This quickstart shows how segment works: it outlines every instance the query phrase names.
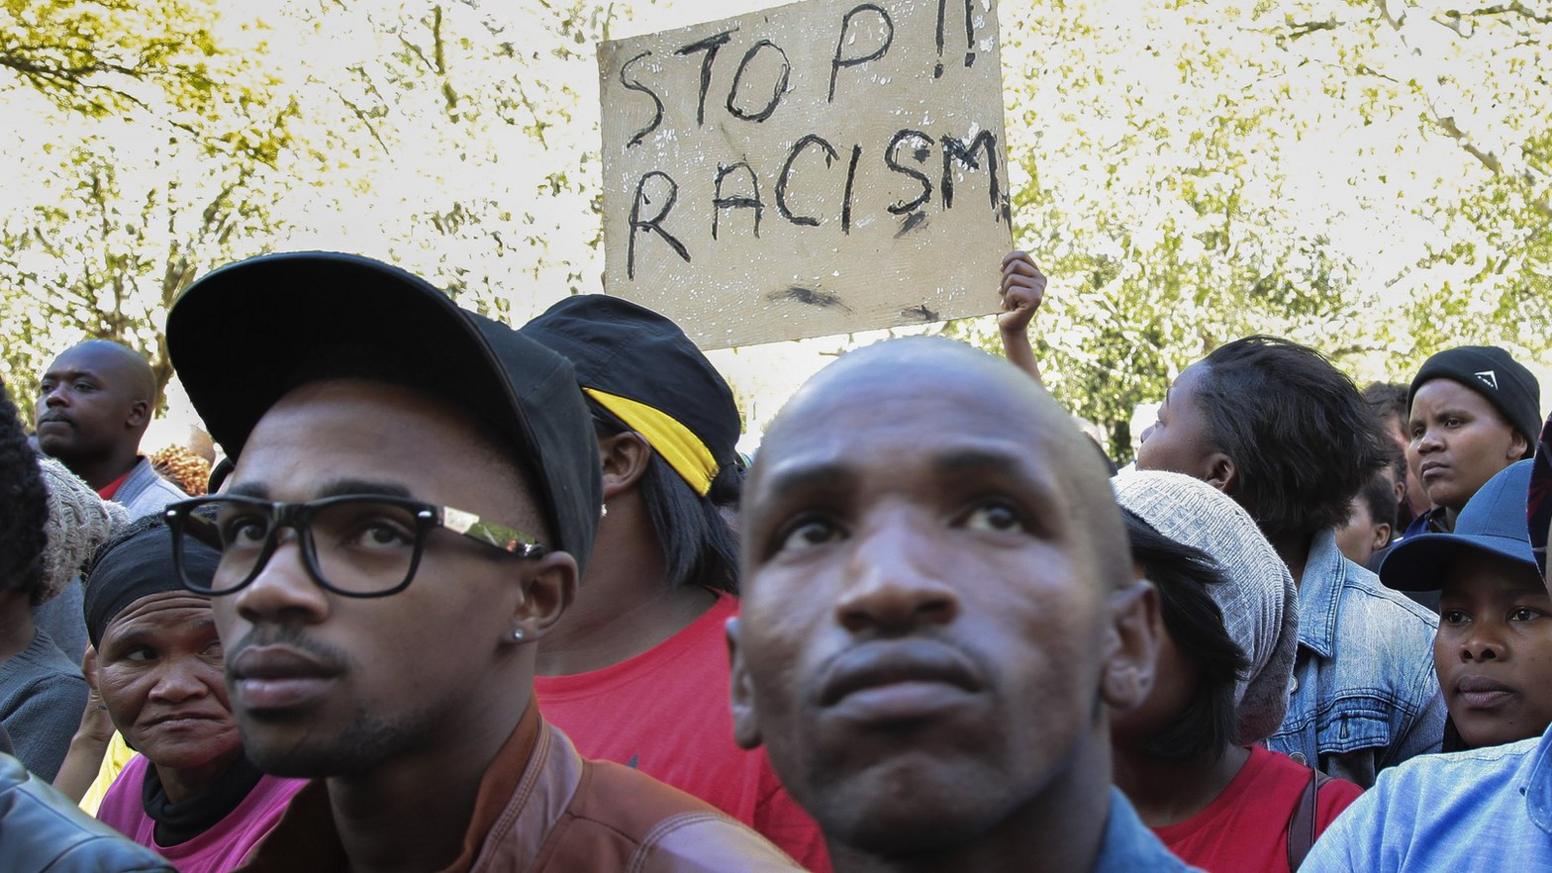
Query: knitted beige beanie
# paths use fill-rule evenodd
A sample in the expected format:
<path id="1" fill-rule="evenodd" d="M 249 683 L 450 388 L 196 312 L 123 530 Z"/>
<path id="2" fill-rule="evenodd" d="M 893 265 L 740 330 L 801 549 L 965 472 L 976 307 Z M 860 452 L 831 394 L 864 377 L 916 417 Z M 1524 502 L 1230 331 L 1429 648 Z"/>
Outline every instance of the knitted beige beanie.
<path id="1" fill-rule="evenodd" d="M 127 511 L 119 504 L 104 500 L 86 483 L 55 458 L 39 456 L 40 472 L 49 495 L 46 527 L 47 543 L 44 555 L 45 601 L 59 594 L 77 573 L 88 558 L 121 527 L 129 522 Z"/>
<path id="2" fill-rule="evenodd" d="M 1239 743 L 1258 743 L 1275 733 L 1285 716 L 1297 647 L 1297 589 L 1288 569 L 1245 510 L 1213 486 L 1181 474 L 1153 471 L 1120 474 L 1111 481 L 1119 504 L 1137 514 L 1163 536 L 1205 552 L 1223 568 L 1226 584 L 1209 586 L 1208 593 L 1220 608 L 1228 634 L 1241 647 L 1250 663 L 1249 673 L 1238 681 L 1235 691 Z"/>

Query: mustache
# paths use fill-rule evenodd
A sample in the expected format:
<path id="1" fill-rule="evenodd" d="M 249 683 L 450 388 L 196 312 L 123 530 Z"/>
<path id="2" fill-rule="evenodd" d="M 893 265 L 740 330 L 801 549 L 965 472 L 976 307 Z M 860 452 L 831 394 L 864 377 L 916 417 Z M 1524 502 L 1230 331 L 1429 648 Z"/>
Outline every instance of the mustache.
<path id="1" fill-rule="evenodd" d="M 343 649 L 307 637 L 300 627 L 289 625 L 255 627 L 224 654 L 225 672 L 228 681 L 233 680 L 232 667 L 246 650 L 254 647 L 281 646 L 292 648 L 308 656 L 324 667 L 342 674 L 351 667 L 351 659 Z"/>

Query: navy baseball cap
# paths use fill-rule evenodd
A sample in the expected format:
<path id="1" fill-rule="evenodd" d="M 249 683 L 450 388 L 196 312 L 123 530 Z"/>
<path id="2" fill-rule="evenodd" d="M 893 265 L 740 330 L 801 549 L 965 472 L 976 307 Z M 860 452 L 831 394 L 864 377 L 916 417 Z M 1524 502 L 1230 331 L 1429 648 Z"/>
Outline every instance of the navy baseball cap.
<path id="1" fill-rule="evenodd" d="M 1395 547 L 1384 560 L 1378 573 L 1383 584 L 1396 590 L 1432 590 L 1442 587 L 1441 574 L 1447 571 L 1453 559 L 1463 552 L 1490 553 L 1530 566 L 1537 566 L 1526 528 L 1526 500 L 1534 461 L 1527 459 L 1512 464 L 1487 481 L 1461 510 L 1452 533 L 1427 533 L 1407 539 Z"/>
<path id="2" fill-rule="evenodd" d="M 1549 416 L 1540 436 L 1540 443 L 1534 457 L 1527 497 L 1527 514 L 1529 539 L 1539 568 L 1545 578 L 1552 580 L 1552 566 L 1548 566 L 1548 529 L 1552 522 L 1552 416 Z"/>
<path id="3" fill-rule="evenodd" d="M 306 364 L 340 350 L 414 376 L 415 386 L 452 402 L 488 426 L 531 481 L 551 532 L 550 548 L 569 552 L 582 567 L 591 553 L 602 504 L 601 472 L 591 416 L 577 388 L 573 368 L 565 358 L 503 324 L 463 309 L 425 280 L 396 267 L 361 256 L 329 252 L 298 252 L 260 256 L 224 266 L 200 278 L 178 298 L 169 312 L 166 331 L 169 357 L 192 403 L 214 439 L 235 459 L 258 421 L 284 394 L 307 380 Z"/>

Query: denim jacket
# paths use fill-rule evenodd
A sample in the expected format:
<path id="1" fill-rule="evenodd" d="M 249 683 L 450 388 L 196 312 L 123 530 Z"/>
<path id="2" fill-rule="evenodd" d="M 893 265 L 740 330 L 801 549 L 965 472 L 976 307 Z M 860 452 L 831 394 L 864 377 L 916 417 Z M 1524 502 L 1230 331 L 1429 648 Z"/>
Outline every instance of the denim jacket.
<path id="1" fill-rule="evenodd" d="M 1299 640 L 1288 710 L 1280 730 L 1267 741 L 1267 747 L 1367 788 L 1373 785 L 1378 771 L 1412 757 L 1440 750 L 1446 713 L 1433 665 L 1432 646 L 1438 620 L 1430 611 L 1382 585 L 1374 574 L 1346 559 L 1338 549 L 1333 531 L 1315 537 L 1299 586 Z"/>
<path id="2" fill-rule="evenodd" d="M 1540 738 L 1473 750 L 1418 758 L 1383 774 L 1374 788 L 1356 801 L 1324 832 L 1300 869 L 1301 873 L 1456 873 L 1460 871 L 1510 871 L 1528 873 L 1552 871 L 1552 734 L 1551 730 Z"/>

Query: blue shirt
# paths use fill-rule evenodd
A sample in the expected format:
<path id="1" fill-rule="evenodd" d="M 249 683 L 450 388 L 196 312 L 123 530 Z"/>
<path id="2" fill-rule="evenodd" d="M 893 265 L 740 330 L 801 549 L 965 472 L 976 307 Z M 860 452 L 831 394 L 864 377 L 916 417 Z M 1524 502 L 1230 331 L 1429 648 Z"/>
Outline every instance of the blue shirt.
<path id="1" fill-rule="evenodd" d="M 1462 752 L 1423 756 L 1381 774 L 1375 787 L 1351 806 L 1323 833 L 1299 873 L 1338 871 L 1438 871 L 1512 870 L 1518 873 L 1552 870 L 1552 731 L 1538 739 Z"/>
<path id="2" fill-rule="evenodd" d="M 1299 623 L 1298 646 L 1288 710 L 1280 728 L 1267 742 L 1267 746 L 1337 777 L 1370 787 L 1379 771 L 1419 754 L 1439 751 L 1446 711 L 1434 669 L 1432 646 L 1438 616 L 1399 593 L 1384 587 L 1374 574 L 1345 558 L 1338 549 L 1333 530 L 1315 537 L 1299 585 Z"/>
<path id="3" fill-rule="evenodd" d="M 1152 831 L 1143 824 L 1122 792 L 1112 785 L 1110 810 L 1099 854 L 1091 873 L 1136 873 L 1141 870 L 1150 873 L 1188 873 L 1198 870 L 1187 865 L 1168 851 Z"/>

